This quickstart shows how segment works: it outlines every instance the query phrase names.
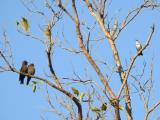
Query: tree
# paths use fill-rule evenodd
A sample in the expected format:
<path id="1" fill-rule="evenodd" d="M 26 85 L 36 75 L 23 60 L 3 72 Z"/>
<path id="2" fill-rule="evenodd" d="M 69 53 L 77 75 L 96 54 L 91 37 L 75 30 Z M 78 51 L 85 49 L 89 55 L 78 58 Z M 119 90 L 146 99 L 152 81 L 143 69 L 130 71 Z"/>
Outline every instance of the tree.
<path id="1" fill-rule="evenodd" d="M 13 57 L 11 50 L 10 44 L 6 38 L 6 33 L 3 34 L 4 37 L 3 42 L 5 49 L 2 48 L 0 52 L 1 60 L 5 63 L 0 66 L 2 72 L 13 72 L 17 74 L 22 74 L 30 77 L 36 80 L 32 80 L 33 86 L 33 91 L 36 92 L 37 86 L 39 84 L 48 86 L 46 90 L 47 96 L 47 100 L 53 111 L 56 114 L 62 119 L 76 119 L 80 120 L 84 119 L 88 120 L 93 119 L 113 119 L 118 120 L 126 118 L 128 120 L 132 120 L 136 114 L 137 116 L 136 110 L 141 106 L 132 106 L 136 101 L 132 100 L 133 96 L 139 95 L 136 100 L 140 98 L 144 107 L 145 114 L 144 117 L 145 120 L 149 119 L 149 115 L 160 105 L 160 99 L 155 102 L 152 99 L 152 89 L 154 89 L 153 80 L 153 71 L 156 64 L 150 54 L 145 54 L 152 39 L 157 25 L 151 21 L 150 28 L 144 27 L 146 32 L 142 31 L 145 41 L 140 50 L 133 53 L 127 54 L 127 50 L 132 51 L 133 49 L 126 48 L 127 46 L 131 46 L 129 40 L 134 40 L 132 36 L 137 37 L 139 26 L 133 27 L 132 24 L 136 25 L 135 22 L 139 20 L 138 18 L 143 11 L 148 10 L 154 12 L 159 9 L 159 4 L 157 1 L 149 0 L 142 1 L 141 3 L 136 3 L 137 7 L 128 12 L 125 16 L 121 17 L 121 10 L 115 15 L 110 11 L 118 6 L 114 7 L 115 1 L 105 0 L 85 0 L 81 1 L 69 0 L 64 1 L 58 0 L 49 1 L 45 0 L 45 11 L 39 10 L 36 6 L 36 1 L 32 1 L 22 2 L 27 10 L 31 13 L 39 16 L 39 22 L 42 18 L 46 21 L 40 25 L 40 29 L 44 36 L 44 37 L 34 35 L 34 32 L 32 32 L 33 26 L 30 22 L 32 18 L 23 17 L 21 20 L 17 21 L 17 31 L 21 34 L 34 40 L 38 40 L 36 44 L 42 44 L 44 47 L 46 56 L 48 63 L 48 67 L 50 74 L 48 73 L 43 76 L 37 74 L 33 75 L 21 72 L 15 66 L 12 61 Z M 57 60 L 55 54 L 58 52 L 64 55 L 69 54 L 67 59 L 71 59 L 73 63 L 77 63 L 77 59 L 85 61 L 72 70 L 72 65 L 66 67 L 65 59 L 60 61 L 64 68 L 59 69 L 62 71 L 73 71 L 73 73 L 62 74 L 57 70 L 56 65 Z M 65 99 L 61 100 L 57 94 L 52 100 L 49 91 L 53 89 L 57 89 L 58 93 L 62 93 Z M 55 104 L 59 103 L 64 109 L 62 110 L 56 109 Z M 127 30 L 133 29 L 135 29 L 134 33 L 128 36 Z M 138 65 L 134 62 L 141 58 L 145 58 Z M 125 49 L 124 51 L 119 46 L 127 45 Z M 127 44 L 122 41 L 122 39 L 128 39 Z M 68 115 L 62 113 L 68 111 Z M 144 23 L 140 23 L 142 27 Z M 143 52 L 143 56 L 139 55 Z M 108 61 L 105 60 L 106 57 Z M 57 102 L 52 102 L 53 100 Z"/>

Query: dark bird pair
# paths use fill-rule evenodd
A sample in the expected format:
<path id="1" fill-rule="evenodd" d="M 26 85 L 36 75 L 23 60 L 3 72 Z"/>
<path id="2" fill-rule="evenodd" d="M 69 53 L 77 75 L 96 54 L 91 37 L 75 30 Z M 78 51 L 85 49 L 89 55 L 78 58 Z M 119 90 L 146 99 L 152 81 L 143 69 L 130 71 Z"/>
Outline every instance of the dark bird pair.
<path id="1" fill-rule="evenodd" d="M 28 85 L 31 79 L 32 78 L 28 75 L 34 75 L 35 73 L 35 71 L 34 64 L 29 64 L 29 66 L 27 61 L 23 61 L 22 64 L 20 71 L 21 72 L 19 76 L 19 78 L 20 84 L 24 84 L 24 79 L 26 75 L 23 74 L 28 74 L 27 77 L 27 81 L 26 85 Z"/>

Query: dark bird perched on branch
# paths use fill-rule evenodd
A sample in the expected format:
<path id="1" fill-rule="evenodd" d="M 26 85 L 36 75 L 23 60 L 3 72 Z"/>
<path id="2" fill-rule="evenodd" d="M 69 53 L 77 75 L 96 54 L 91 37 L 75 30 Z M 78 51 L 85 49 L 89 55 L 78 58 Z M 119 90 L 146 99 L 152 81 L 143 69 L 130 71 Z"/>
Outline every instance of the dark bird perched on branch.
<path id="1" fill-rule="evenodd" d="M 25 73 L 27 73 L 28 69 L 28 65 L 27 67 L 28 63 L 28 62 L 24 60 L 22 63 L 22 65 L 20 70 L 21 74 L 20 72 L 19 77 L 20 84 L 23 84 L 24 83 L 24 79 L 26 75 L 22 74 Z"/>
<path id="2" fill-rule="evenodd" d="M 142 47 L 141 43 L 137 40 L 136 41 L 136 48 L 138 53 L 142 48 Z M 142 51 L 139 55 L 143 55 Z"/>
<path id="3" fill-rule="evenodd" d="M 35 71 L 34 64 L 30 64 L 29 66 L 28 64 L 28 75 L 34 75 L 35 73 Z M 27 76 L 27 81 L 26 85 L 28 85 L 31 79 L 31 77 L 29 76 Z"/>

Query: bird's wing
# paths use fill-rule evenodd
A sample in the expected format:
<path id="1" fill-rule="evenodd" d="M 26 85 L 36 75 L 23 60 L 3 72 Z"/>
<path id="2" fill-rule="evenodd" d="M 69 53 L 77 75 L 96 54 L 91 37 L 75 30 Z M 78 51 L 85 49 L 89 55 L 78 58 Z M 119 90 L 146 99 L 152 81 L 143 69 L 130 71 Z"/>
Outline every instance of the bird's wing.
<path id="1" fill-rule="evenodd" d="M 33 76 L 35 73 L 35 68 L 33 68 Z"/>
<path id="2" fill-rule="evenodd" d="M 22 72 L 26 73 L 28 68 L 27 67 L 26 65 L 23 65 L 20 70 Z"/>

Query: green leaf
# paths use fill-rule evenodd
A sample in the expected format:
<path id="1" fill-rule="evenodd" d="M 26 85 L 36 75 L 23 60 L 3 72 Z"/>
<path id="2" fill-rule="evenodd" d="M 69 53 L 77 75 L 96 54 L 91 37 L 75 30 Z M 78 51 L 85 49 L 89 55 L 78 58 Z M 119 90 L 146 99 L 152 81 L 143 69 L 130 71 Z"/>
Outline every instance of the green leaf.
<path id="1" fill-rule="evenodd" d="M 33 85 L 32 89 L 35 94 L 37 87 L 36 85 Z"/>
<path id="2" fill-rule="evenodd" d="M 124 110 L 124 109 L 120 104 L 119 106 L 119 110 Z"/>
<path id="3" fill-rule="evenodd" d="M 44 82 L 40 81 L 32 81 L 33 84 L 44 84 Z"/>
<path id="4" fill-rule="evenodd" d="M 29 28 L 29 26 L 28 22 L 26 18 L 22 17 L 21 22 L 22 27 L 25 32 L 27 32 Z"/>
<path id="5" fill-rule="evenodd" d="M 94 112 L 99 113 L 101 110 L 99 108 L 92 106 L 89 108 Z"/>
<path id="6" fill-rule="evenodd" d="M 76 88 L 72 87 L 72 90 L 74 94 L 78 96 L 79 94 L 79 92 Z"/>
<path id="7" fill-rule="evenodd" d="M 107 103 L 103 103 L 101 106 L 101 110 L 106 111 L 107 109 Z"/>
<path id="8" fill-rule="evenodd" d="M 85 93 L 82 92 L 80 95 L 79 100 L 82 101 L 84 96 L 85 96 Z"/>

